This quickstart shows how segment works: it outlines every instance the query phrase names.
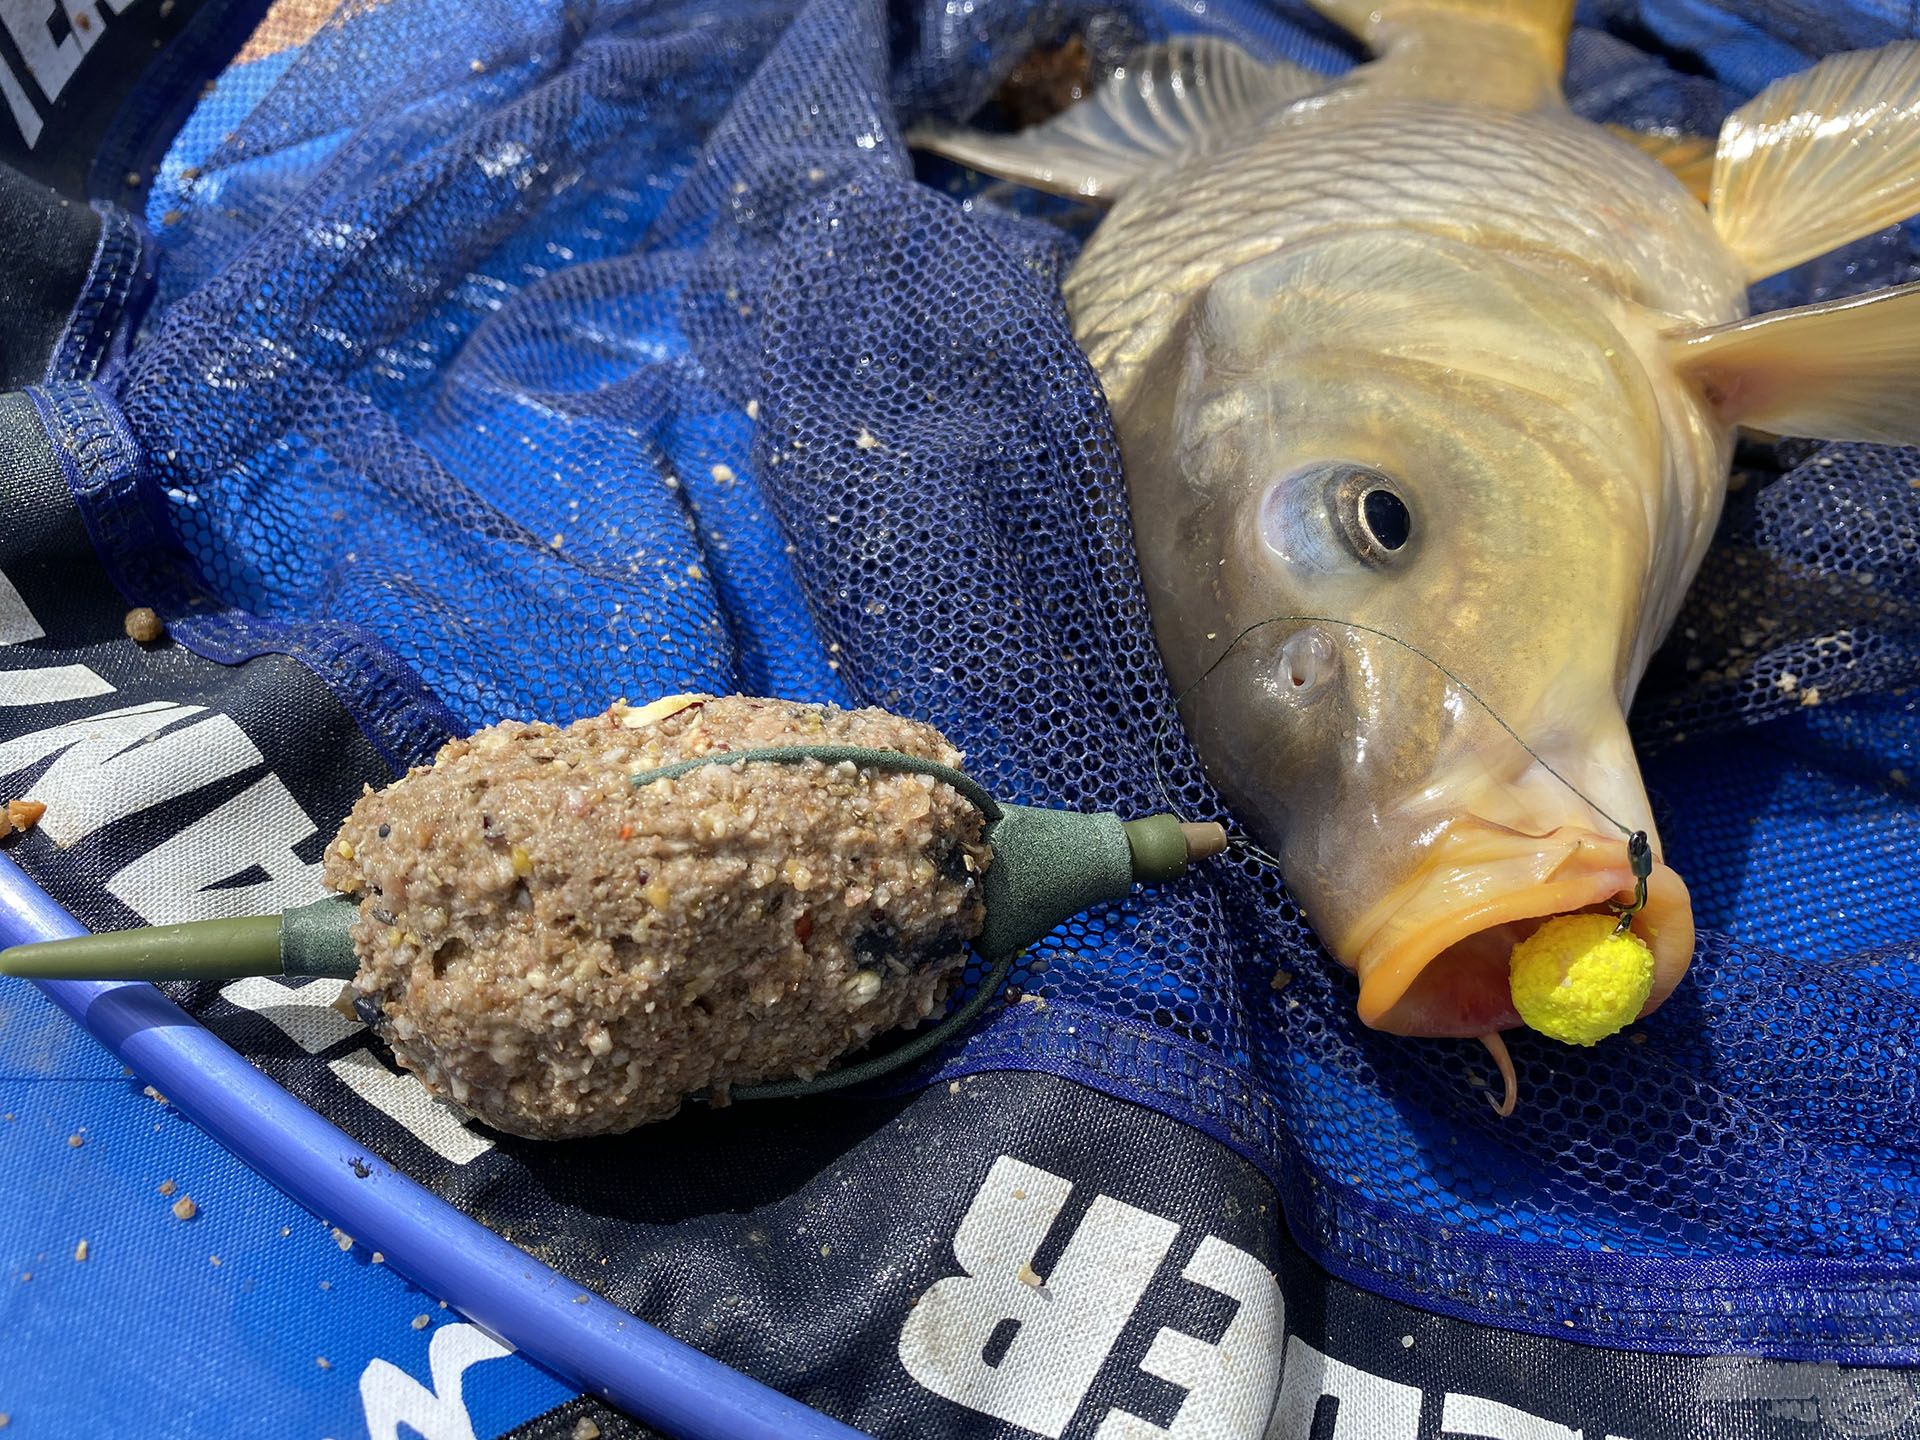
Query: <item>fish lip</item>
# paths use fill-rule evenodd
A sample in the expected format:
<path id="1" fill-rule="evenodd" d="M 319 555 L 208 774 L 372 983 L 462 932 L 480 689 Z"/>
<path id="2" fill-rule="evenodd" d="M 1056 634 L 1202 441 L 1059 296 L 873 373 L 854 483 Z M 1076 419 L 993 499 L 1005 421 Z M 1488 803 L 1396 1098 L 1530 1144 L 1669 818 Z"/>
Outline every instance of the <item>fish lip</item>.
<path id="1" fill-rule="evenodd" d="M 1464 941 L 1500 926 L 1545 919 L 1632 898 L 1633 880 L 1623 839 L 1580 827 L 1561 827 L 1537 838 L 1496 826 L 1469 822 L 1455 827 L 1450 844 L 1442 848 L 1355 924 L 1354 967 L 1362 978 L 1357 1014 L 1368 1027 L 1402 1035 L 1474 1035 L 1521 1025 L 1508 1000 L 1504 1008 L 1484 1008 L 1451 1024 L 1410 998 L 1417 981 Z M 1695 941 L 1689 893 L 1677 873 L 1659 861 L 1649 879 L 1648 904 L 1630 924 L 1655 955 L 1655 982 L 1641 1016 L 1658 1007 L 1676 987 L 1690 963 Z M 1522 883 L 1499 883 L 1504 868 Z M 1477 957 L 1484 986 L 1487 957 Z M 1475 880 L 1494 881 L 1476 893 Z"/>

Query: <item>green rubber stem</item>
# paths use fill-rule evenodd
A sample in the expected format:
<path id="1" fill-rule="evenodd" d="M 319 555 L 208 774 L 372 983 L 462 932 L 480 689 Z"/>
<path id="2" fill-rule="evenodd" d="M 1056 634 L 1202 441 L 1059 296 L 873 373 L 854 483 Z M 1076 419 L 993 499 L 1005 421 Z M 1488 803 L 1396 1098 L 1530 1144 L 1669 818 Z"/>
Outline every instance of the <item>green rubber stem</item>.
<path id="1" fill-rule="evenodd" d="M 1188 843 L 1179 818 L 1162 813 L 1122 823 L 1131 853 L 1133 879 L 1143 883 L 1155 883 L 1176 879 L 1185 873 L 1189 864 Z"/>
<path id="2" fill-rule="evenodd" d="M 932 1028 L 885 1054 L 808 1080 L 794 1080 L 731 1088 L 729 1095 L 734 1100 L 790 1099 L 828 1093 L 885 1076 L 911 1065 L 940 1047 L 972 1023 L 1003 986 L 1017 956 L 1011 952 L 998 958 L 968 1001 Z"/>
<path id="3" fill-rule="evenodd" d="M 0 953 L 0 972 L 26 978 L 70 980 L 217 980 L 281 973 L 279 916 L 255 916 L 150 927 L 13 947 Z"/>
<path id="4" fill-rule="evenodd" d="M 358 968 L 349 931 L 358 909 L 353 900 L 332 896 L 277 916 L 242 917 L 141 928 L 14 947 L 0 952 L 0 973 L 26 978 L 68 980 L 226 980 L 249 976 L 306 975 L 350 978 Z"/>
<path id="5" fill-rule="evenodd" d="M 322 976 L 351 980 L 359 966 L 350 931 L 358 915 L 358 904 L 349 897 L 334 894 L 314 903 L 288 910 L 280 919 L 279 952 L 282 973 L 289 976 Z"/>

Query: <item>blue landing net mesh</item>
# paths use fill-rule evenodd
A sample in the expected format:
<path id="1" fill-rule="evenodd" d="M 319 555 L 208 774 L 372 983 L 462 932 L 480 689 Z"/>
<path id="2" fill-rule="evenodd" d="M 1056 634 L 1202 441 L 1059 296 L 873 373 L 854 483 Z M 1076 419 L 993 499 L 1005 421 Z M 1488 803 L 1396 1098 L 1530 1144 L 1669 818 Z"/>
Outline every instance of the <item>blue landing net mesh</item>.
<path id="1" fill-rule="evenodd" d="M 1300 7 L 1224 0 L 552 4 L 351 3 L 303 47 L 233 68 L 201 103 L 153 184 L 160 292 L 114 391 L 146 461 L 144 502 L 163 513 L 231 640 L 261 616 L 297 651 L 370 632 L 468 729 L 507 716 L 571 720 L 612 699 L 698 689 L 878 704 L 939 724 L 1003 799 L 1139 813 L 1161 807 L 1156 771 L 1191 812 L 1218 809 L 1183 744 L 1155 745 L 1170 708 L 1132 558 L 1117 452 L 1095 376 L 1072 342 L 1058 287 L 1091 216 L 908 154 L 900 134 L 915 119 L 1005 114 L 998 86 L 1022 58 L 1078 33 L 1095 68 L 1172 31 L 1221 32 L 1263 56 L 1340 70 L 1355 52 Z M 1920 456 L 1872 447 L 1787 443 L 1744 451 L 1722 537 L 1636 714 L 1669 857 L 1693 887 L 1703 939 L 1690 979 L 1658 1015 L 1589 1052 L 1515 1035 L 1524 1104 L 1504 1123 L 1485 1104 L 1491 1069 L 1476 1045 L 1377 1036 L 1354 1020 L 1355 984 L 1327 958 L 1270 870 L 1234 862 L 1070 924 L 1036 950 L 1018 982 L 1047 1003 L 1009 1005 L 980 1027 L 946 1069 L 1041 1068 L 1141 1100 L 1224 1139 L 1275 1177 L 1297 1239 L 1339 1272 L 1417 1303 L 1631 1344 L 1920 1359 L 1920 869 L 1920 716 L 1907 686 L 1920 679 Z M 1731 11 L 1615 0 L 1582 8 L 1567 91 L 1589 118 L 1710 133 L 1746 94 L 1827 51 L 1898 38 L 1886 6 L 1760 4 Z M 1767 284 L 1755 302 L 1771 307 L 1915 277 L 1914 235 L 1898 228 Z M 361 715 L 397 762 L 422 759 L 436 737 Z"/>

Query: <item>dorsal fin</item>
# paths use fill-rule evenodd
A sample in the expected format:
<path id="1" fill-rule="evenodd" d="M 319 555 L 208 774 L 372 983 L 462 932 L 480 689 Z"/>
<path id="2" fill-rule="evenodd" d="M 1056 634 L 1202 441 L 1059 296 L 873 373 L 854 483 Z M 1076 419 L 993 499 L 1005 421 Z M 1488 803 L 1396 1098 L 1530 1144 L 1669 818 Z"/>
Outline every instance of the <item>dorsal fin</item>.
<path id="1" fill-rule="evenodd" d="M 954 127 L 924 125 L 908 133 L 910 143 L 990 174 L 1058 194 L 1110 199 L 1138 176 L 1244 128 L 1288 101 L 1326 87 L 1330 78 L 1292 65 L 1265 66 L 1231 43 L 1210 37 L 1185 37 L 1140 51 L 1093 94 L 1047 122 L 1009 136 Z"/>
<path id="2" fill-rule="evenodd" d="M 1721 131 L 1712 182 L 1710 215 L 1718 232 L 1756 280 L 1779 272 L 1920 212 L 1920 45 L 1907 40 L 1869 51 L 1838 54 L 1772 84 L 1727 119 Z"/>

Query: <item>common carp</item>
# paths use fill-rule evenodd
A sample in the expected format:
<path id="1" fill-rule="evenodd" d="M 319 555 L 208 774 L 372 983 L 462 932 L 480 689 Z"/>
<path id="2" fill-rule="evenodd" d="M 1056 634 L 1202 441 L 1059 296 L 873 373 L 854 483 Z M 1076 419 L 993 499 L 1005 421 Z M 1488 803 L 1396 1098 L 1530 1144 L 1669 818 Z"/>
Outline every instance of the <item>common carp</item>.
<path id="1" fill-rule="evenodd" d="M 1736 427 L 1814 438 L 1920 443 L 1920 286 L 1748 317 L 1748 285 L 1920 211 L 1920 44 L 1836 56 L 1774 84 L 1729 117 L 1716 143 L 1614 132 L 1572 114 L 1559 87 L 1572 6 L 1550 0 L 1315 0 L 1370 48 L 1372 60 L 1336 79 L 1193 37 L 1151 49 L 1061 116 L 1012 136 L 938 128 L 912 138 L 976 168 L 1054 192 L 1112 201 L 1064 283 L 1073 329 L 1104 387 L 1122 450 L 1133 532 L 1158 641 L 1189 732 L 1212 780 L 1255 836 L 1279 855 L 1288 884 L 1330 952 L 1358 974 L 1360 1018 L 1390 1033 L 1486 1038 L 1513 1086 L 1498 1032 L 1519 1024 L 1507 981 L 1513 946 L 1547 918 L 1623 903 L 1634 888 L 1627 836 L 1643 831 L 1655 859 L 1632 929 L 1654 954 L 1649 1012 L 1681 982 L 1696 943 L 1688 889 L 1664 860 L 1624 715 L 1704 556 L 1723 503 Z"/>

